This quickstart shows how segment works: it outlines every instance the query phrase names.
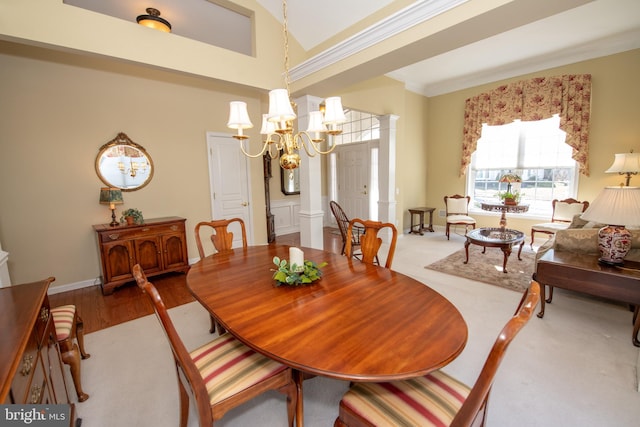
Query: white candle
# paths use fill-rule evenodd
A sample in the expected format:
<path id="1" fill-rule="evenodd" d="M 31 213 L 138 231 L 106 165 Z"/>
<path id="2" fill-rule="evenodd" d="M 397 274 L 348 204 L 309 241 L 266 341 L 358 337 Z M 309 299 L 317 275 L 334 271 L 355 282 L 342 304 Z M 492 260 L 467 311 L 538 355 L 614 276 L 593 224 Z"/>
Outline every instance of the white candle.
<path id="1" fill-rule="evenodd" d="M 302 250 L 298 248 L 292 246 L 289 250 L 289 258 L 290 258 L 289 262 L 291 266 L 295 264 L 297 266 L 297 270 L 300 271 L 304 270 L 304 254 Z"/>

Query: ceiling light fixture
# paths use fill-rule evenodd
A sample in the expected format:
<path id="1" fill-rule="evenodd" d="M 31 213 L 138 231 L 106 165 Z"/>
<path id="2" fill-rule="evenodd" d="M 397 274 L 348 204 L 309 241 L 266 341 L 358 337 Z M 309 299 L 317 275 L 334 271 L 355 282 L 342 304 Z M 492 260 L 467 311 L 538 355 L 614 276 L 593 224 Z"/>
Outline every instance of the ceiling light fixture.
<path id="1" fill-rule="evenodd" d="M 262 127 L 260 133 L 266 136 L 262 149 L 258 154 L 252 155 L 245 150 L 243 141 L 249 137 L 242 130 L 254 127 L 248 116 L 246 102 L 234 101 L 230 103 L 230 112 L 227 126 L 232 129 L 237 129 L 237 134 L 232 136 L 240 141 L 241 150 L 246 156 L 254 158 L 267 154 L 273 159 L 280 157 L 280 167 L 292 171 L 300 165 L 299 149 L 304 149 L 308 156 L 312 157 L 318 154 L 329 154 L 335 147 L 335 143 L 325 152 L 320 147 L 325 135 L 338 135 L 343 131 L 337 127 L 346 121 L 340 97 L 329 97 L 324 102 L 324 112 L 318 111 L 309 112 L 307 131 L 294 132 L 293 122 L 296 118 L 295 103 L 290 100 L 289 83 L 288 30 L 287 7 L 286 0 L 283 0 L 283 25 L 284 49 L 285 89 L 275 89 L 269 92 L 269 113 L 262 116 Z"/>
<path id="2" fill-rule="evenodd" d="M 161 31 L 169 33 L 171 32 L 171 24 L 166 20 L 160 17 L 160 11 L 154 8 L 146 8 L 147 15 L 139 15 L 136 19 L 137 23 L 144 26 Z"/>

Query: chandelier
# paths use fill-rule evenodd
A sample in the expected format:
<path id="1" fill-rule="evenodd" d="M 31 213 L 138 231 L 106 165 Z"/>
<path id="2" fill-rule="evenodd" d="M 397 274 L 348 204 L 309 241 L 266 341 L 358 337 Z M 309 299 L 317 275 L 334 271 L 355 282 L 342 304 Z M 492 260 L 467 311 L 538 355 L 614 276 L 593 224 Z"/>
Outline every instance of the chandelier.
<path id="1" fill-rule="evenodd" d="M 299 150 L 304 149 L 309 157 L 313 157 L 317 154 L 328 154 L 335 148 L 335 144 L 325 151 L 321 150 L 321 144 L 325 139 L 325 135 L 338 135 L 343 131 L 337 127 L 346 121 L 340 97 L 328 97 L 321 106 L 323 111 L 313 111 L 309 113 L 307 131 L 294 132 L 293 123 L 297 116 L 295 112 L 296 106 L 290 99 L 289 86 L 290 80 L 289 73 L 287 7 L 286 0 L 283 0 L 283 18 L 285 89 L 275 89 L 269 92 L 269 107 L 268 114 L 263 114 L 260 134 L 266 135 L 261 151 L 256 154 L 249 154 L 244 147 L 244 140 L 249 138 L 242 130 L 254 127 L 247 113 L 246 102 L 234 101 L 230 102 L 230 111 L 227 126 L 232 129 L 237 129 L 237 134 L 232 136 L 239 140 L 243 154 L 254 159 L 267 153 L 273 160 L 280 155 L 280 166 L 291 171 L 300 165 Z"/>

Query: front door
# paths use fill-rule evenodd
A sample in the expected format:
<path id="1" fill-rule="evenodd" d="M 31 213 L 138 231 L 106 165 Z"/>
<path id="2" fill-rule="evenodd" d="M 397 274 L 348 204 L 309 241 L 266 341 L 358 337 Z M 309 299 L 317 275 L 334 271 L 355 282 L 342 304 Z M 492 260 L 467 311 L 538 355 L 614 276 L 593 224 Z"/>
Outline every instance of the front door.
<path id="1" fill-rule="evenodd" d="M 369 219 L 370 171 L 370 161 L 369 144 L 365 142 L 340 145 L 336 148 L 337 154 L 338 202 L 343 208 L 350 219 L 354 218 Z"/>

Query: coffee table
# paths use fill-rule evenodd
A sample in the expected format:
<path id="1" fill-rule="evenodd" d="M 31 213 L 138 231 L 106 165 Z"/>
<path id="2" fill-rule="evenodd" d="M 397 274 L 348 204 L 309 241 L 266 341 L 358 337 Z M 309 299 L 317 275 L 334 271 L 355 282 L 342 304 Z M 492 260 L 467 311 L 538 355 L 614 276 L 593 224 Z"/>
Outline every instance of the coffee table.
<path id="1" fill-rule="evenodd" d="M 482 253 L 484 254 L 487 247 L 497 247 L 501 249 L 504 255 L 503 264 L 503 273 L 507 273 L 506 265 L 509 257 L 512 251 L 512 247 L 519 243 L 520 247 L 518 253 L 518 259 L 522 260 L 521 256 L 522 248 L 524 245 L 524 233 L 516 230 L 501 228 L 492 228 L 480 228 L 469 231 L 466 235 L 465 249 L 466 257 L 465 264 L 467 264 L 469 259 L 469 253 L 468 249 L 470 244 L 480 245 L 484 248 Z"/>

